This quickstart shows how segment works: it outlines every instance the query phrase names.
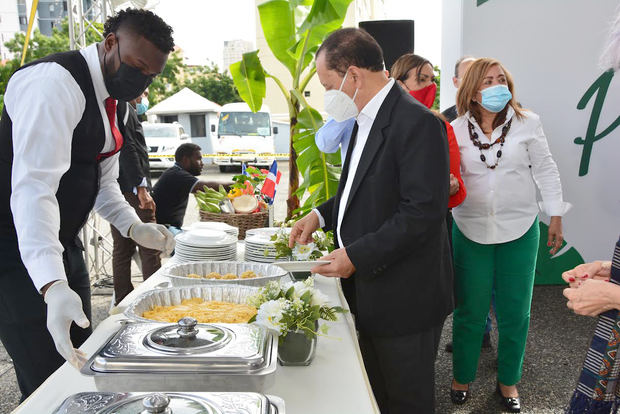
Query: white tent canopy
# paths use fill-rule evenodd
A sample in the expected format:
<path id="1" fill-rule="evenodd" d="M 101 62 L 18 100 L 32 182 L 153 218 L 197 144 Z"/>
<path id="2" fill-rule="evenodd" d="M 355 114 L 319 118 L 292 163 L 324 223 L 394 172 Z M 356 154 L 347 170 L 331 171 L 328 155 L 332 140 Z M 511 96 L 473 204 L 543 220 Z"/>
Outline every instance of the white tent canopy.
<path id="1" fill-rule="evenodd" d="M 147 111 L 147 115 L 163 115 L 168 114 L 195 113 L 220 112 L 221 106 L 203 97 L 186 87 L 175 94 L 162 101 Z"/>

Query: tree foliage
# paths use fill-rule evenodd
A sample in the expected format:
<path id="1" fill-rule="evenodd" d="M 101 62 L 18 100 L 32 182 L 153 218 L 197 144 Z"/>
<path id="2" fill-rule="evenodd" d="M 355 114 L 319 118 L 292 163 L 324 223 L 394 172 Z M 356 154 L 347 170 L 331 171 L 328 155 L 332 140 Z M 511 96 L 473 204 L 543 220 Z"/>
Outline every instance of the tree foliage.
<path id="1" fill-rule="evenodd" d="M 154 79 L 149 88 L 149 101 L 152 106 L 180 90 L 184 87 L 188 87 L 203 97 L 221 105 L 241 100 L 234 86 L 232 79 L 227 72 L 220 72 L 216 65 L 190 67 L 183 64 L 182 56 L 177 52 L 173 52 L 170 56 L 162 73 Z M 59 27 L 54 27 L 51 36 L 45 36 L 36 28 L 30 39 L 27 49 L 25 63 L 56 53 L 70 50 L 69 33 L 69 27 L 66 19 Z M 5 46 L 14 54 L 15 58 L 0 66 L 0 112 L 3 105 L 3 98 L 9 78 L 20 66 L 21 57 L 25 40 L 25 33 L 18 32 L 13 39 L 6 42 Z M 102 40 L 100 33 L 103 33 L 103 24 L 94 23 L 96 30 L 91 27 L 86 34 L 86 43 L 91 44 Z"/>

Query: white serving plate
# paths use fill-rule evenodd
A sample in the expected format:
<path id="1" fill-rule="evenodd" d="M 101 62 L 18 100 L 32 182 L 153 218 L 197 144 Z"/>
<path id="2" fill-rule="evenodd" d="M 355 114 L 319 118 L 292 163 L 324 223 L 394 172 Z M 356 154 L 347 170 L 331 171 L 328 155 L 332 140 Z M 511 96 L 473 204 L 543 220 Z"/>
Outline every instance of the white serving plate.
<path id="1" fill-rule="evenodd" d="M 323 265 L 330 264 L 332 261 L 322 260 L 318 260 L 314 261 L 279 261 L 272 264 L 279 267 L 289 272 L 306 272 L 310 271 L 313 267 Z"/>

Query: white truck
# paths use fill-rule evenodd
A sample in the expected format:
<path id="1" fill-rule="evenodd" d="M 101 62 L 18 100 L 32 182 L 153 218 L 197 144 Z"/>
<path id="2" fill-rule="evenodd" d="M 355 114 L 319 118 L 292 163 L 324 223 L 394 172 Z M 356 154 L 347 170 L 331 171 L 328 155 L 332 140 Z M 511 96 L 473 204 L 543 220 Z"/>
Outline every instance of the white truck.
<path id="1" fill-rule="evenodd" d="M 264 104 L 258 112 L 253 113 L 245 102 L 226 104 L 221 108 L 217 130 L 217 136 L 214 140 L 213 147 L 216 154 L 214 162 L 222 172 L 245 163 L 256 166 L 269 167 L 273 162 L 275 158 L 274 134 L 278 132 L 276 127 L 272 129 L 269 109 Z M 215 125 L 211 125 L 211 131 L 216 132 Z"/>
<path id="2" fill-rule="evenodd" d="M 157 123 L 143 122 L 142 124 L 146 143 L 149 149 L 149 155 L 153 155 L 156 157 L 149 157 L 150 170 L 164 170 L 173 166 L 175 162 L 174 154 L 179 146 L 184 143 L 192 143 L 191 139 L 178 122 L 170 123 Z"/>

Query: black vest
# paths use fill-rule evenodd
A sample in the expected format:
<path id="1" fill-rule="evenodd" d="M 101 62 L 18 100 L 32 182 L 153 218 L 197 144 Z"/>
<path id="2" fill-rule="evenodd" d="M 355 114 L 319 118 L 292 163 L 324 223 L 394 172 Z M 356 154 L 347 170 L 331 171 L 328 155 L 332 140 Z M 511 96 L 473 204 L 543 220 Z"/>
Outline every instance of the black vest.
<path id="1" fill-rule="evenodd" d="M 87 63 L 79 51 L 71 51 L 51 55 L 30 63 L 20 69 L 45 62 L 54 62 L 62 66 L 71 74 L 82 91 L 86 102 L 82 117 L 73 131 L 70 168 L 61 178 L 56 195 L 60 212 L 60 223 L 59 240 L 64 244 L 73 242 L 86 221 L 95 201 L 99 189 L 100 171 L 98 157 L 105 145 L 105 132 L 102 116 L 99 108 Z M 12 123 L 5 106 L 0 123 L 0 232 L 5 235 L 16 234 L 10 205 L 11 187 L 11 175 L 13 160 Z M 48 105 L 63 105 L 63 102 L 49 102 Z M 26 106 L 26 101 L 19 103 Z M 35 118 L 31 122 L 38 122 Z M 123 123 L 121 117 L 119 124 Z"/>

